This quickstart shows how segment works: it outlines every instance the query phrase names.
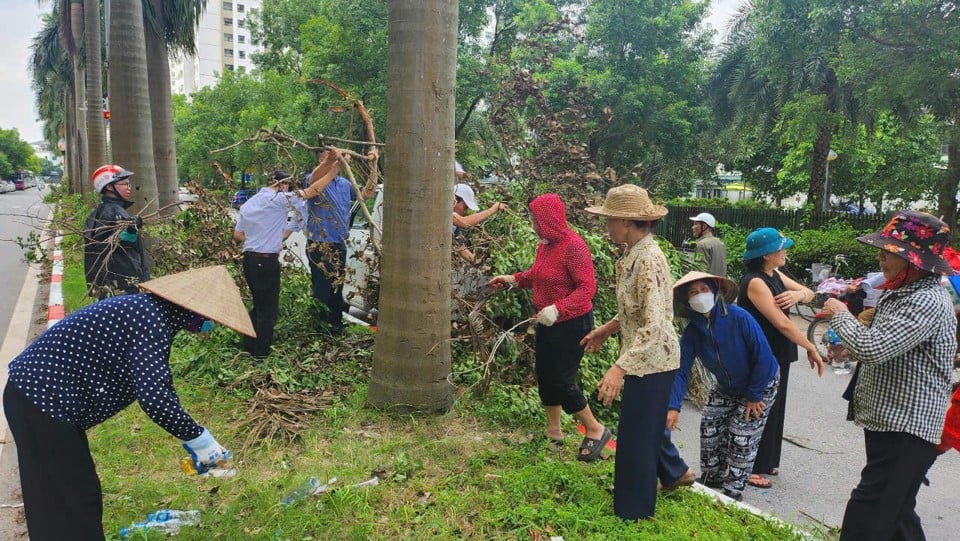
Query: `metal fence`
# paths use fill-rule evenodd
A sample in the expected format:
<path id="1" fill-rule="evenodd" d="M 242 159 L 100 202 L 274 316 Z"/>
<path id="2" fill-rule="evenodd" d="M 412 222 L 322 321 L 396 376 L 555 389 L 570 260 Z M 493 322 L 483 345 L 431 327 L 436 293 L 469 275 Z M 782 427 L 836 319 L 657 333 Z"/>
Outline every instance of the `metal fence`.
<path id="1" fill-rule="evenodd" d="M 790 230 L 819 229 L 831 222 L 842 221 L 847 223 L 856 230 L 878 230 L 885 226 L 892 217 L 892 213 L 869 215 L 856 215 L 843 212 L 815 212 L 807 214 L 802 210 L 774 209 L 745 209 L 729 207 L 668 206 L 669 214 L 660 221 L 656 231 L 657 235 L 666 238 L 676 247 L 680 247 L 692 237 L 690 218 L 702 212 L 708 212 L 716 218 L 721 228 L 725 225 L 751 230 L 761 227 L 773 227 L 779 230 Z"/>

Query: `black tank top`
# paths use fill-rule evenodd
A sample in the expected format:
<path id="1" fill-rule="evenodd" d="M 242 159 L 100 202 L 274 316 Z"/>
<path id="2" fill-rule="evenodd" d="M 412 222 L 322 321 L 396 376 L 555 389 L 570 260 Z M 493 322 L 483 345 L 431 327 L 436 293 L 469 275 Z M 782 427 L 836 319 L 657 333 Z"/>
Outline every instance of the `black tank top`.
<path id="1" fill-rule="evenodd" d="M 743 276 L 740 283 L 740 293 L 737 304 L 748 312 L 756 319 L 768 341 L 774 355 L 780 363 L 789 363 L 798 360 L 798 349 L 796 345 L 779 331 L 755 306 L 748 296 L 748 286 L 751 280 L 756 279 L 762 280 L 774 297 L 787 290 L 780 276 L 776 271 L 771 277 L 762 272 L 747 271 Z M 789 310 L 783 310 L 784 314 L 789 317 Z"/>

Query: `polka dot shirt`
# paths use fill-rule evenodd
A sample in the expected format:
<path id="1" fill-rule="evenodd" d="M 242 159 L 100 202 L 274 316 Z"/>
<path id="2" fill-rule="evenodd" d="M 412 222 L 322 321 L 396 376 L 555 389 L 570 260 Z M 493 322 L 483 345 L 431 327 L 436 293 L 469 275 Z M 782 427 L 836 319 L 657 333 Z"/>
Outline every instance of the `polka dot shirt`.
<path id="1" fill-rule="evenodd" d="M 41 335 L 9 364 L 9 381 L 47 415 L 56 420 L 69 423 L 85 430 L 106 420 L 136 401 L 152 420 L 179 439 L 189 440 L 201 435 L 202 429 L 181 406 L 174 387 L 168 360 L 173 336 L 186 325 L 194 313 L 151 294 L 137 294 L 109 298 L 74 312 Z"/>

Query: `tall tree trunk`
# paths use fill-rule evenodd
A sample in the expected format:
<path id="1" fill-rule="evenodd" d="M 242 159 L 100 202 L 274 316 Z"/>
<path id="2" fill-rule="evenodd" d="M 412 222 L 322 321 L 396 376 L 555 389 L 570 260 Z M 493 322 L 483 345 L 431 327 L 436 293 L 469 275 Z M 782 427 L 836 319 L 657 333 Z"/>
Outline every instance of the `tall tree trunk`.
<path id="1" fill-rule="evenodd" d="M 89 179 L 93 173 L 87 158 L 87 151 L 88 145 L 86 123 L 86 90 L 85 71 L 79 51 L 80 45 L 83 38 L 83 0 L 71 0 L 70 7 L 71 35 L 73 42 L 73 48 L 71 52 L 71 56 L 74 78 L 76 112 L 75 117 L 75 130 L 78 135 L 77 144 L 77 159 L 83 179 Z M 89 191 L 89 182 L 82 181 L 81 186 L 84 192 Z"/>
<path id="2" fill-rule="evenodd" d="M 79 165 L 77 161 L 77 142 L 75 121 L 77 113 L 75 99 L 72 88 L 64 88 L 64 113 L 66 152 L 64 165 L 67 172 L 70 193 L 75 194 L 83 193 L 83 184 L 90 181 L 81 179 L 82 174 L 79 170 Z"/>
<path id="3" fill-rule="evenodd" d="M 960 102 L 955 107 L 953 124 L 949 129 L 949 135 L 947 155 L 948 159 L 947 168 L 942 179 L 938 196 L 938 211 L 944 221 L 948 224 L 956 236 L 957 228 L 957 200 L 956 196 L 960 182 Z"/>
<path id="4" fill-rule="evenodd" d="M 385 203 L 379 324 L 367 401 L 375 407 L 447 412 L 452 404 L 450 345 L 450 260 L 451 256 L 450 211 L 454 157 L 455 87 L 458 13 L 458 0 L 389 0 L 388 17 L 388 60 L 387 176 L 392 179 Z"/>
<path id="5" fill-rule="evenodd" d="M 153 144 L 159 203 L 160 208 L 168 215 L 177 212 L 179 199 L 174 127 L 173 122 L 169 60 L 169 52 L 164 38 L 147 28 L 146 36 L 147 65 L 151 106 Z M 155 14 L 162 11 L 161 0 L 151 0 Z"/>
<path id="6" fill-rule="evenodd" d="M 826 179 L 826 166 L 832 140 L 832 129 L 824 127 L 820 131 L 814 143 L 811 173 L 807 198 L 807 203 L 813 206 L 815 210 L 822 211 L 829 209 L 829 199 L 823 198 Z"/>
<path id="7" fill-rule="evenodd" d="M 87 164 L 93 170 L 107 162 L 106 145 L 106 133 L 103 115 L 103 84 L 102 80 L 101 43 L 100 0 L 84 0 L 83 8 L 84 18 L 84 29 L 86 56 L 86 119 L 87 141 Z"/>
<path id="8" fill-rule="evenodd" d="M 135 173 L 131 180 L 134 204 L 131 208 L 132 212 L 151 214 L 158 210 L 158 192 L 154 159 L 145 38 L 142 6 L 140 0 L 109 0 L 111 11 L 109 51 L 109 65 L 113 162 Z"/>

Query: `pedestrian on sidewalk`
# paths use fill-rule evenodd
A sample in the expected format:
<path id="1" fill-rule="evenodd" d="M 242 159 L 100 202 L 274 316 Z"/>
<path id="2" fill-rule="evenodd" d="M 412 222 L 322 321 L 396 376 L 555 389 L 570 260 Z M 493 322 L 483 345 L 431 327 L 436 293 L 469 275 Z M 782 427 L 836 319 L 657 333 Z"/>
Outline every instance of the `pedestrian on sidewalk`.
<path id="1" fill-rule="evenodd" d="M 539 396 L 547 418 L 546 436 L 553 442 L 562 444 L 564 437 L 561 426 L 562 411 L 572 415 L 586 427 L 585 441 L 594 442 L 590 452 L 577 456 L 580 460 L 591 461 L 597 458 L 603 446 L 612 435 L 594 416 L 578 383 L 578 372 L 584 351 L 580 341 L 593 327 L 592 299 L 596 291 L 595 274 L 591 255 L 585 241 L 567 225 L 564 205 L 558 195 L 549 193 L 534 198 L 529 204 L 533 228 L 540 240 L 532 268 L 509 275 L 502 275 L 492 278 L 487 285 L 498 289 L 509 286 L 533 289 L 533 302 L 536 309 L 535 368 Z"/>
<path id="2" fill-rule="evenodd" d="M 305 200 L 317 197 L 333 179 L 340 169 L 340 153 L 338 149 L 333 149 L 322 154 L 318 164 L 311 174 L 310 184 L 307 188 L 290 191 L 293 179 L 286 171 L 278 170 L 272 174 L 273 183 L 269 186 L 262 188 L 241 207 L 233 235 L 235 240 L 243 242 L 243 275 L 250 289 L 254 302 L 249 314 L 256 331 L 256 338 L 247 337 L 243 338 L 243 349 L 258 359 L 266 358 L 271 351 L 274 327 L 279 314 L 279 304 L 281 271 L 279 255 L 284 240 L 294 231 L 299 229 L 305 212 Z M 287 221 L 291 211 L 295 221 Z"/>
<path id="3" fill-rule="evenodd" d="M 728 497 L 739 501 L 752 469 L 768 414 L 775 400 L 779 381 L 779 366 L 757 321 L 740 307 L 732 305 L 738 294 L 737 284 L 727 278 L 694 271 L 681 278 L 674 286 L 674 303 L 689 322 L 680 336 L 681 366 L 674 381 L 666 426 L 672 431 L 678 420 L 691 369 L 696 357 L 717 379 L 717 384 L 711 389 L 701 417 L 700 432 L 702 484 L 712 488 L 721 488 Z"/>
<path id="4" fill-rule="evenodd" d="M 930 467 L 938 456 L 950 392 L 950 376 L 957 348 L 957 321 L 952 301 L 940 281 L 940 276 L 954 273 L 942 252 L 950 244 L 950 230 L 947 224 L 933 216 L 919 211 L 898 211 L 882 231 L 857 238 L 860 242 L 878 248 L 880 269 L 886 279 L 871 326 L 865 326 L 854 317 L 843 303 L 835 299 L 826 301 L 823 312 L 843 344 L 859 362 L 844 397 L 849 399 L 855 423 L 864 429 L 866 464 L 847 504 L 841 528 L 840 540 L 923 540 L 924 535 L 920 519 L 915 510 L 918 491 Z"/>
<path id="5" fill-rule="evenodd" d="M 181 441 L 201 465 L 214 465 L 230 455 L 215 439 L 209 430 L 198 424 L 182 407 L 175 391 L 168 358 L 175 335 L 182 329 L 195 333 L 210 329 L 213 320 L 249 336 L 255 334 L 237 288 L 225 267 L 219 266 L 191 270 L 139 284 L 146 293 L 109 298 L 80 309 L 48 329 L 9 364 L 9 377 L 3 396 L 4 411 L 16 444 L 23 500 L 29 537 L 35 541 L 104 539 L 102 524 L 103 508 L 101 486 L 88 445 L 86 430 L 103 422 L 136 401 L 152 420 Z"/>
<path id="6" fill-rule="evenodd" d="M 796 304 L 813 302 L 815 294 L 810 290 L 779 271 L 786 261 L 786 250 L 794 244 L 792 240 L 773 228 L 766 227 L 753 230 L 746 239 L 746 249 L 742 257 L 746 270 L 740 282 L 739 306 L 746 310 L 759 324 L 778 362 L 780 377 L 777 397 L 770 411 L 748 484 L 760 488 L 768 488 L 773 484 L 765 475 L 779 475 L 790 367 L 798 359 L 797 345 L 806 350 L 811 368 L 815 368 L 822 377 L 824 367 L 822 358 L 816 348 L 789 318 L 789 309 Z"/>
<path id="7" fill-rule="evenodd" d="M 143 220 L 138 216 L 132 216 L 126 211 L 133 203 L 131 198 L 132 190 L 129 178 L 135 174 L 116 165 L 103 165 L 92 174 L 91 182 L 95 191 L 101 195 L 101 201 L 87 219 L 84 226 L 84 269 L 89 295 L 100 300 L 113 295 L 138 293 L 137 284 L 150 279 L 149 267 L 141 234 Z"/>
<path id="8" fill-rule="evenodd" d="M 616 263 L 617 316 L 590 332 L 581 342 L 589 352 L 598 351 L 605 340 L 616 331 L 622 336 L 619 358 L 605 373 L 598 385 L 598 397 L 607 407 L 623 392 L 619 422 L 614 485 L 614 513 L 625 521 L 652 517 L 655 511 L 658 479 L 662 487 L 673 488 L 692 482 L 696 475 L 683 460 L 672 444 L 665 423 L 671 387 L 680 364 L 680 347 L 673 324 L 672 279 L 670 267 L 653 234 L 657 222 L 667 214 L 666 207 L 652 203 L 646 190 L 631 184 L 610 188 L 602 205 L 585 208 L 588 213 L 606 218 L 607 231 L 612 244 L 627 244 L 627 251 Z"/>

